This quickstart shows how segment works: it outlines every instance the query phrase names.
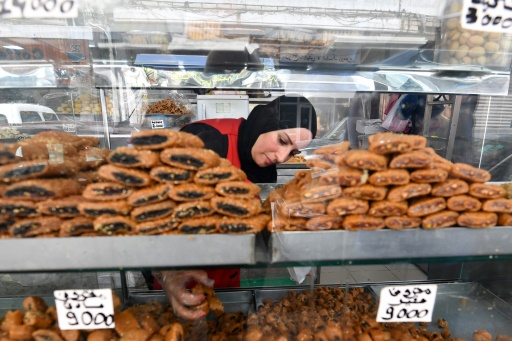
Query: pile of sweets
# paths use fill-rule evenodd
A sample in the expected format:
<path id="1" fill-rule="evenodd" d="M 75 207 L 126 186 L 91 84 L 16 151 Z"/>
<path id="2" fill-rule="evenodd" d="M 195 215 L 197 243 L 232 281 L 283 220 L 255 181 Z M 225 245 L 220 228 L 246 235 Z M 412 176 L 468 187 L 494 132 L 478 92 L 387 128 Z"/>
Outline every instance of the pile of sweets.
<path id="1" fill-rule="evenodd" d="M 32 161 L 23 168 L 19 168 L 20 161 L 4 166 L 4 181 L 14 182 L 4 188 L 0 205 L 3 220 L 0 229 L 3 237 L 31 237 L 128 235 L 231 233 L 255 233 L 261 231 L 270 220 L 270 216 L 262 213 L 262 205 L 258 196 L 259 186 L 247 182 L 245 173 L 231 165 L 228 160 L 221 158 L 211 150 L 204 149 L 202 141 L 194 135 L 170 130 L 134 132 L 131 138 L 132 147 L 121 147 L 113 151 L 95 148 L 85 150 L 84 159 L 80 161 L 81 150 L 77 152 L 68 151 L 60 141 L 78 139 L 72 135 L 57 132 L 59 140 L 52 142 L 51 146 L 61 145 L 61 162 L 56 162 L 52 152 L 49 159 Z M 34 148 L 36 137 L 23 142 Z M 88 167 L 89 171 L 86 176 L 78 171 L 85 169 L 81 162 Z M 51 150 L 47 141 L 40 146 L 45 150 Z M 36 176 L 41 178 L 29 180 Z"/>
<path id="2" fill-rule="evenodd" d="M 433 149 L 426 147 L 427 141 L 423 136 L 381 133 L 370 136 L 368 150 L 349 150 L 349 142 L 320 148 L 314 152 L 315 157 L 308 160 L 307 166 L 312 169 L 297 172 L 294 179 L 270 193 L 264 205 L 267 209 L 274 202 L 273 220 L 266 227 L 272 231 L 320 230 L 366 230 L 418 228 L 433 229 L 457 226 L 475 228 L 486 228 L 498 225 L 512 226 L 512 200 L 506 198 L 506 190 L 501 186 L 487 183 L 492 179 L 488 171 L 462 163 L 453 163 L 437 155 Z"/>

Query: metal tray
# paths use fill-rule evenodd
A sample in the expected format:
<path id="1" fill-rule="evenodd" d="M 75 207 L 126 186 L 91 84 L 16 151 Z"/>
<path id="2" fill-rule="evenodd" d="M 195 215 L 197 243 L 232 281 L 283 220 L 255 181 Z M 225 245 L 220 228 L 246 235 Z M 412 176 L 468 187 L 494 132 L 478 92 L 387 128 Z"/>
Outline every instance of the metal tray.
<path id="1" fill-rule="evenodd" d="M 215 292 L 216 296 L 220 299 L 223 304 L 225 312 L 232 313 L 241 312 L 245 314 L 254 313 L 254 295 L 252 290 L 238 290 L 230 291 L 216 290 Z M 149 292 L 145 291 L 146 292 L 135 292 L 130 294 L 127 302 L 128 306 L 136 304 L 142 304 L 154 302 L 159 302 L 163 304 L 169 304 L 169 302 L 165 295 L 162 291 Z"/>
<path id="2" fill-rule="evenodd" d="M 457 227 L 431 230 L 421 229 L 399 230 L 359 231 L 347 231 L 343 230 L 329 231 L 305 231 L 272 233 L 271 241 L 272 263 L 298 262 L 309 263 L 324 261 L 355 260 L 370 260 L 455 257 L 492 257 L 502 255 L 508 255 L 512 253 L 512 227 L 498 227 L 486 229 L 473 229 Z"/>
<path id="3" fill-rule="evenodd" d="M 512 335 L 512 307 L 502 300 L 477 283 L 449 283 L 447 284 L 438 284 L 437 294 L 431 323 L 426 328 L 430 331 L 435 331 L 440 332 L 441 330 L 437 325 L 437 319 L 442 318 L 449 322 L 448 328 L 452 332 L 452 336 L 471 340 L 473 332 L 478 329 L 485 329 L 495 337 L 501 334 L 508 335 Z M 382 286 L 371 286 L 376 295 L 378 300 Z"/>
<path id="4" fill-rule="evenodd" d="M 207 266 L 240 265 L 248 265 L 255 264 L 255 251 L 256 235 L 252 234 L 234 235 L 214 234 L 216 235 L 193 235 L 93 237 L 18 239 L 8 239 L 0 240 L 0 272 L 36 271 L 101 270 L 155 268 Z"/>

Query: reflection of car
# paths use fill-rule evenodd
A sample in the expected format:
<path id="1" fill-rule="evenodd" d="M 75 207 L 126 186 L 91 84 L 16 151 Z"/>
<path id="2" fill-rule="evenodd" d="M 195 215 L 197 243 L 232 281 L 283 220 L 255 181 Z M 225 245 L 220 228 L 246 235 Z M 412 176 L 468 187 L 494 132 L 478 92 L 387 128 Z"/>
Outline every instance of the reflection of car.
<path id="1" fill-rule="evenodd" d="M 41 131 L 52 130 L 62 130 L 62 124 L 54 111 L 50 108 L 41 105 L 20 103 L 5 103 L 0 105 L 0 127 L 11 126 L 15 126 L 18 131 L 25 133 L 34 134 Z"/>

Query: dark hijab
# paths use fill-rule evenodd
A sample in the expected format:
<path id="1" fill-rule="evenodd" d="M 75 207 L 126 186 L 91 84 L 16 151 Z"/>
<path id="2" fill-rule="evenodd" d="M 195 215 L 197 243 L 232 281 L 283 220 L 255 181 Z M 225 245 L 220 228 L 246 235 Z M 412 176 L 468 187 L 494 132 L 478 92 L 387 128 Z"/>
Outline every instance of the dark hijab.
<path id="1" fill-rule="evenodd" d="M 243 171 L 247 174 L 249 179 L 253 182 L 258 183 L 274 183 L 277 179 L 277 174 L 276 165 L 272 165 L 267 167 L 259 167 L 254 161 L 251 154 L 252 148 L 260 135 L 269 132 L 282 129 L 295 128 L 297 125 L 291 126 L 289 123 L 279 122 L 279 100 L 286 96 L 281 96 L 266 105 L 258 105 L 252 110 L 247 119 L 241 123 L 238 136 L 238 151 Z M 313 107 L 312 113 L 311 132 L 314 139 L 316 132 L 316 113 Z M 308 127 L 308 122 L 301 122 L 301 126 Z"/>

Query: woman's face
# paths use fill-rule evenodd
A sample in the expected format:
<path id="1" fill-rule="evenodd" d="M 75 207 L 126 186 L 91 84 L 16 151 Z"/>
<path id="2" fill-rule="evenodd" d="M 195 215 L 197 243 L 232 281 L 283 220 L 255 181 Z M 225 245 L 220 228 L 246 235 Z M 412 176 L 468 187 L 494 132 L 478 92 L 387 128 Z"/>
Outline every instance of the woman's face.
<path id="1" fill-rule="evenodd" d="M 289 128 L 291 129 L 286 129 L 268 132 L 260 135 L 253 146 L 251 152 L 252 158 L 257 165 L 261 167 L 266 167 L 278 163 L 286 162 L 292 156 L 299 153 L 299 149 L 305 148 L 311 141 L 312 137 L 312 133 L 308 130 L 304 128 Z"/>

